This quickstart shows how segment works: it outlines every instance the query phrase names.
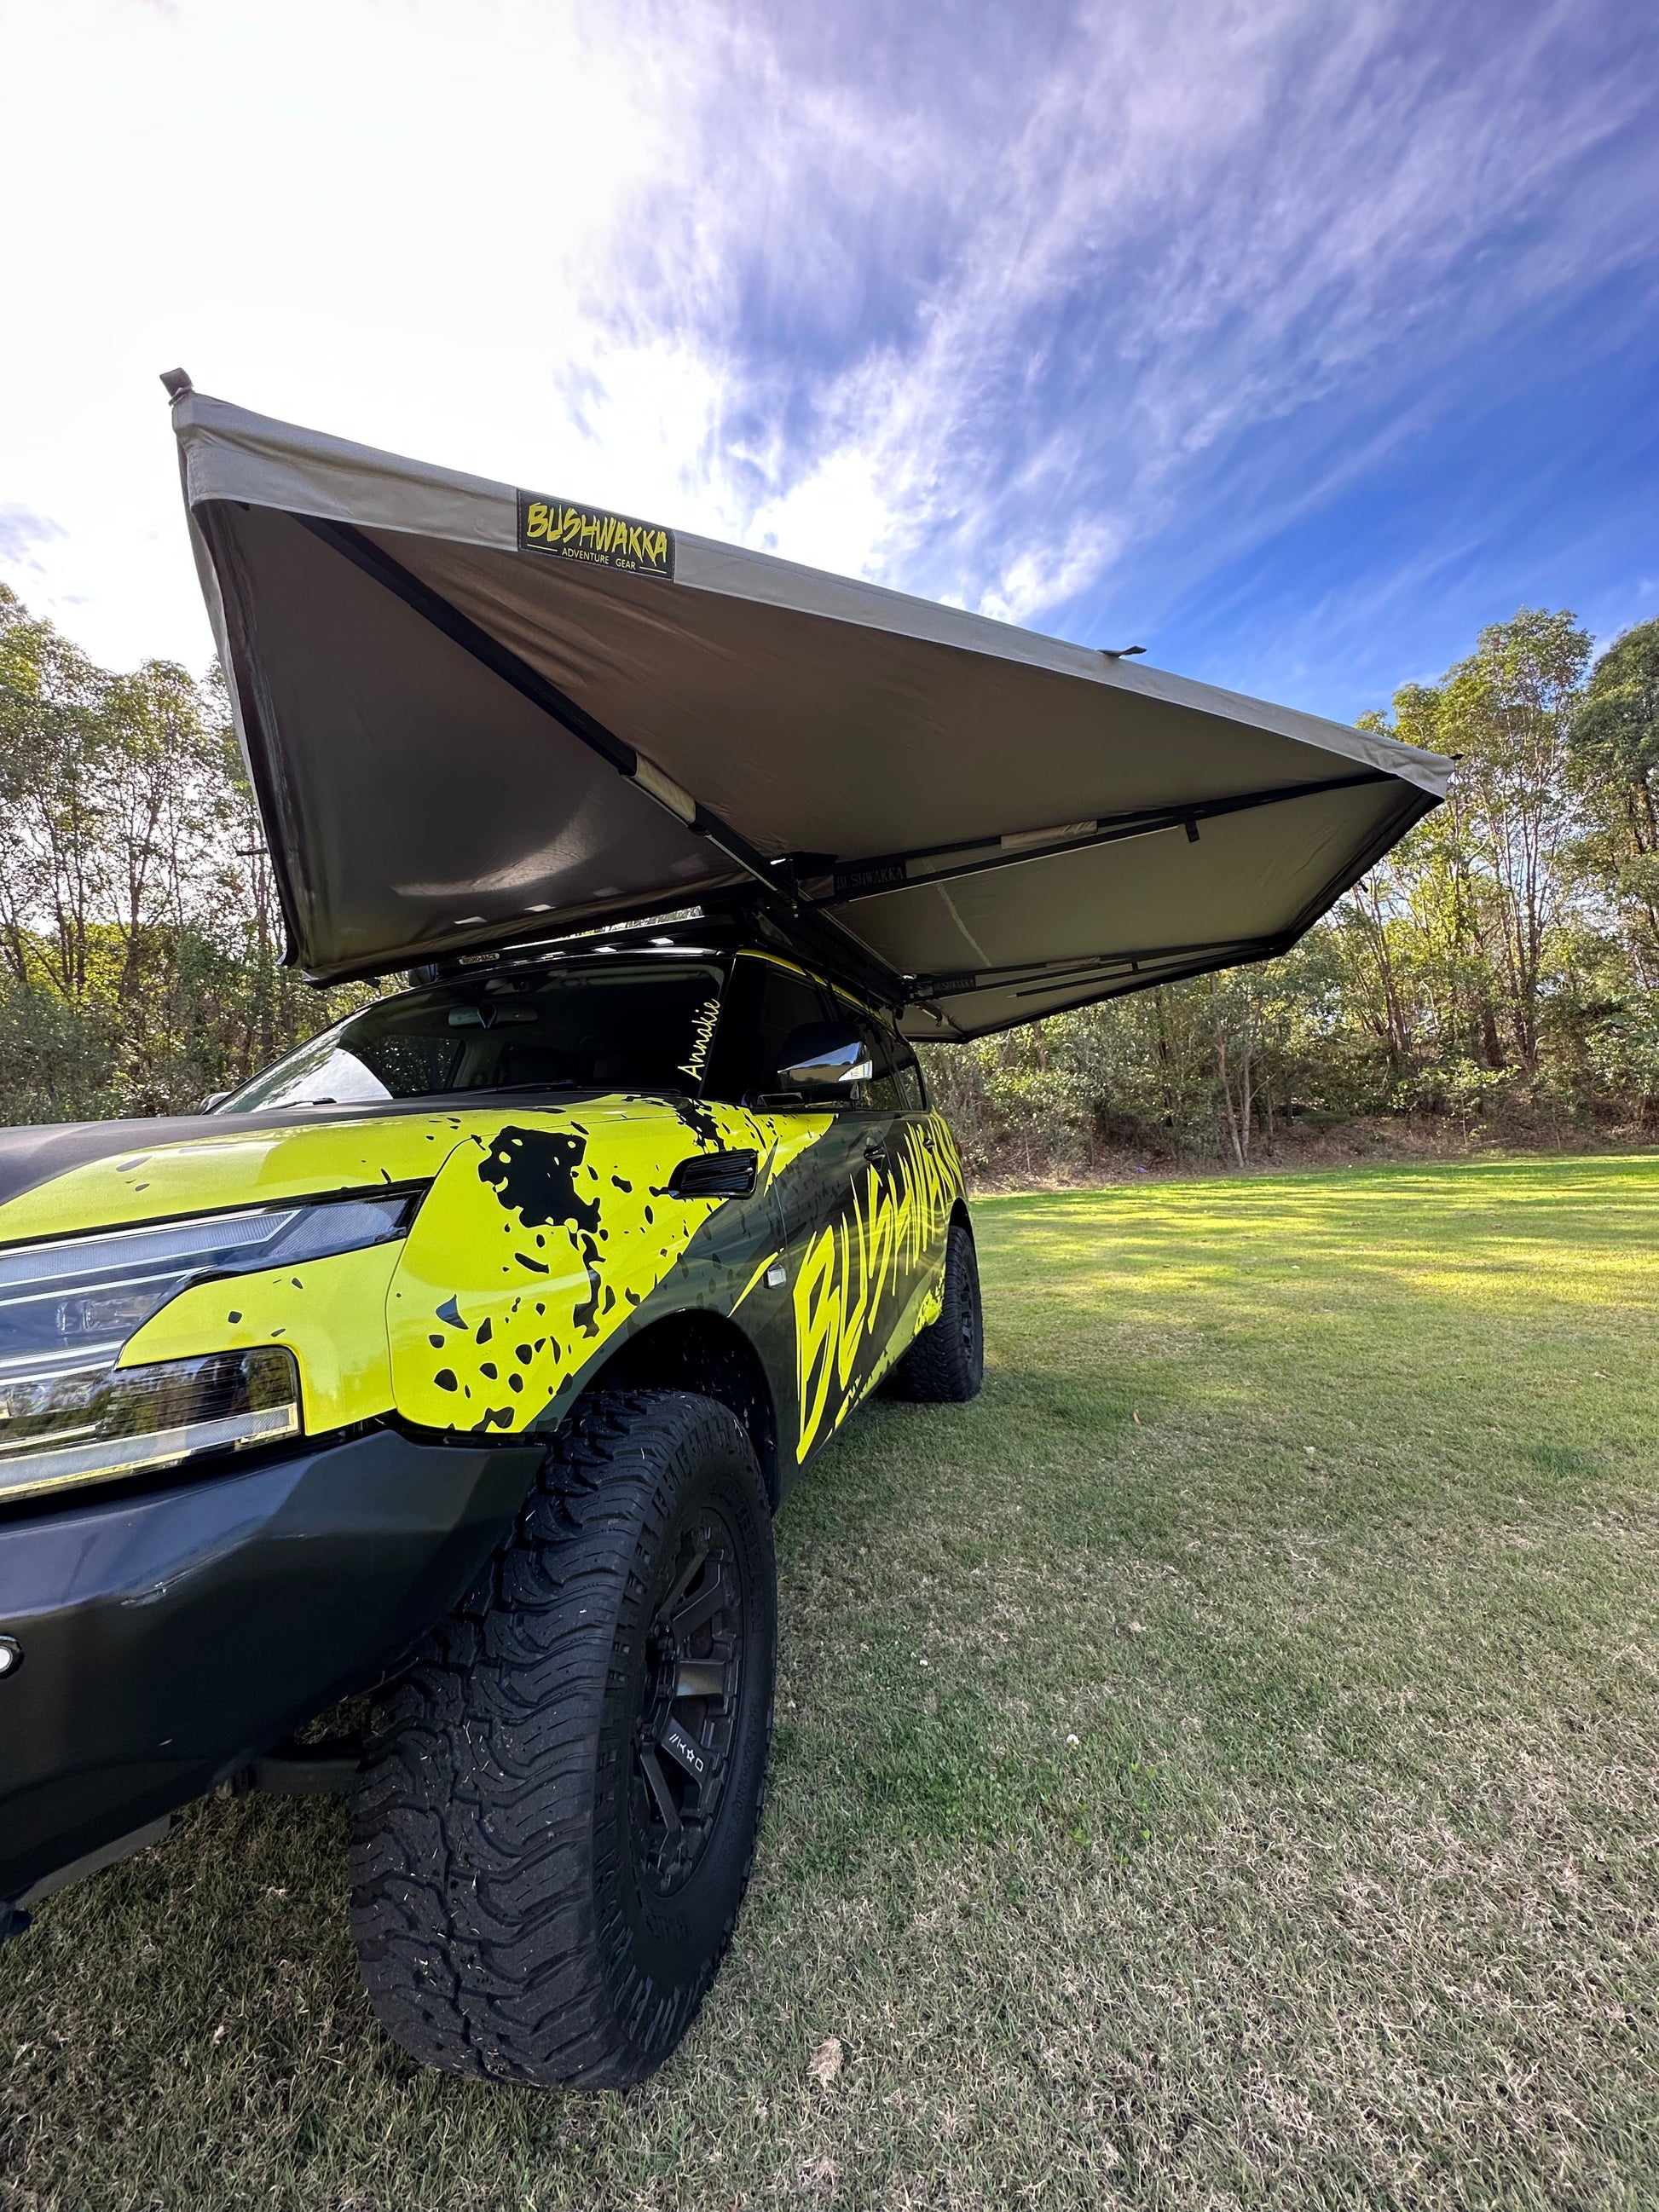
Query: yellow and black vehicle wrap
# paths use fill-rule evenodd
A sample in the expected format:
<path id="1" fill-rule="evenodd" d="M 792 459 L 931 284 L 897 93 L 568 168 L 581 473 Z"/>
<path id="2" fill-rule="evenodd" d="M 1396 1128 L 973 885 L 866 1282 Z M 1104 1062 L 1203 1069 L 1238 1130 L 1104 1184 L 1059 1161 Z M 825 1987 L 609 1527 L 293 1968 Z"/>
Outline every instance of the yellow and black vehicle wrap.
<path id="1" fill-rule="evenodd" d="M 293 1431 L 272 1446 L 186 1458 L 116 1480 L 6 1480 L 8 1404 L 0 1405 L 0 1790 L 13 1810 L 0 1859 L 0 1900 L 196 1792 L 383 1664 L 450 1607 L 513 1520 L 551 1435 L 580 1394 L 597 1385 L 705 1389 L 742 1407 L 775 1502 L 939 1312 L 951 1224 L 965 1217 L 962 1172 L 948 1128 L 921 1097 L 834 1105 L 718 1097 L 694 1080 L 684 1092 L 621 1089 L 341 1103 L 0 1134 L 0 1326 L 11 1267 L 42 1252 L 176 1225 L 378 1204 L 394 1227 L 349 1249 L 188 1280 L 125 1337 L 112 1372 L 147 1377 L 281 1352 L 298 1380 Z M 735 955 L 799 977 L 794 964 L 757 950 Z M 103 1684 L 95 1700 L 77 1703 L 75 1684 Z"/>
<path id="2" fill-rule="evenodd" d="M 788 1472 L 825 1441 L 937 1310 L 945 1231 L 962 1194 L 961 1170 L 947 1127 L 938 1115 L 902 1115 L 883 1158 L 846 1158 L 846 1116 L 833 1112 L 768 1115 L 720 1104 L 602 1095 L 568 1108 L 374 1112 L 270 1129 L 199 1122 L 184 1141 L 154 1140 L 73 1168 L 0 1205 L 0 1247 L 188 1217 L 222 1208 L 408 1188 L 417 1200 L 405 1236 L 362 1249 L 188 1287 L 126 1340 L 118 1364 L 127 1367 L 270 1345 L 289 1348 L 300 1365 L 305 1434 L 317 1437 L 392 1415 L 422 1431 L 498 1438 L 546 1428 L 622 1342 L 673 1315 L 694 1311 L 726 1318 L 752 1340 L 768 1364 Z M 673 1182 L 690 1158 L 753 1154 L 755 1186 L 749 1196 L 680 1194 Z M 786 1227 L 792 1200 L 811 1222 L 790 1251 Z"/>

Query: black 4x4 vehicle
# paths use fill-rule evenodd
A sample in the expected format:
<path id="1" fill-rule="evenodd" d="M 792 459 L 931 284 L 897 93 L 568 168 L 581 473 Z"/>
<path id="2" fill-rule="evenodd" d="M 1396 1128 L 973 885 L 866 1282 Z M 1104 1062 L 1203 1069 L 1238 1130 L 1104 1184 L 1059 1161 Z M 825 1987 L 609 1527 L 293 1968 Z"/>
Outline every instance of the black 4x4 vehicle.
<path id="1" fill-rule="evenodd" d="M 731 1940 L 764 1797 L 775 1629 L 770 1518 L 799 1471 L 878 1383 L 921 1401 L 969 1400 L 982 1372 L 979 1282 L 957 1152 L 927 1099 L 912 1041 L 959 1038 L 1282 948 L 1438 796 L 1447 764 L 1393 743 L 844 580 L 349 447 L 203 399 L 173 378 L 188 513 L 296 958 L 319 981 L 411 969 L 413 988 L 375 1000 L 196 1117 L 0 1133 L 0 1937 L 55 1887 L 158 1835 L 176 1807 L 228 1779 L 354 1789 L 354 1931 L 380 2017 L 415 2054 L 450 2069 L 539 2082 L 629 2083 L 674 2048 Z M 305 1748 L 293 1732 L 361 1688 L 378 1689 L 365 1744 Z"/>

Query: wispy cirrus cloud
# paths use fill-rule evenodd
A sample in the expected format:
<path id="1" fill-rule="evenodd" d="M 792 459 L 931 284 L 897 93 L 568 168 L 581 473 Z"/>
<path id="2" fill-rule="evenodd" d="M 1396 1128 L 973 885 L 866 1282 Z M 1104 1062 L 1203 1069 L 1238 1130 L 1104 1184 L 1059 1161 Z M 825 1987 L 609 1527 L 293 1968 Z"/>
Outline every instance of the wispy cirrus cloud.
<path id="1" fill-rule="evenodd" d="M 0 562 L 9 568 L 40 571 L 35 549 L 64 536 L 60 526 L 19 504 L 0 505 Z"/>
<path id="2" fill-rule="evenodd" d="M 1504 335 L 1620 276 L 1651 270 L 1659 225 L 1653 34 L 1632 10 L 1575 4 L 1507 9 L 1364 5 L 1343 13 L 1284 0 L 1278 5 L 920 10 L 893 29 L 884 11 L 839 10 L 833 32 L 789 29 L 769 11 L 696 25 L 701 67 L 682 120 L 684 166 L 633 201 L 606 282 L 625 308 L 591 301 L 596 436 L 616 433 L 604 401 L 670 343 L 698 368 L 677 384 L 698 410 L 681 458 L 696 507 L 758 544 L 1021 619 L 1098 623 L 1126 603 L 1155 621 L 1198 579 L 1386 472 L 1484 359 L 1489 377 L 1525 376 Z"/>

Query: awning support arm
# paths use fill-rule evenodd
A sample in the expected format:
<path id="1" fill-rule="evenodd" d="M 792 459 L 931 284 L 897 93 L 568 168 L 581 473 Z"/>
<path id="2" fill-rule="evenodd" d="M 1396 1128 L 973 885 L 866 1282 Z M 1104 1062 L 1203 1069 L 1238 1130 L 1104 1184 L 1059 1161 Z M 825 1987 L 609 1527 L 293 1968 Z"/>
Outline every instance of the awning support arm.
<path id="1" fill-rule="evenodd" d="M 791 886 L 769 859 L 579 705 L 575 701 L 352 526 L 296 513 L 291 518 L 399 599 L 581 742 L 696 834 L 703 837 L 785 904 L 791 904 Z"/>
<path id="2" fill-rule="evenodd" d="M 1047 963 L 1034 962 L 919 976 L 909 986 L 912 1002 L 968 995 L 997 983 L 1009 988 L 1028 984 L 1033 990 L 1082 978 L 1100 969 L 1121 967 L 1133 972 L 1142 966 L 1200 956 L 1266 954 L 1279 944 L 1278 937 L 1206 941 L 1060 957 Z"/>
<path id="3" fill-rule="evenodd" d="M 1368 769 L 1360 773 L 1187 804 L 1171 805 L 1098 818 L 1090 831 L 1044 845 L 1024 843 L 916 875 L 908 872 L 912 864 L 957 852 L 981 850 L 994 840 L 982 839 L 873 857 L 836 865 L 831 891 L 803 902 L 820 907 L 836 906 L 906 889 L 928 887 L 998 869 L 1056 857 L 1179 828 L 1196 842 L 1199 822 L 1351 787 L 1397 781 L 1382 769 Z"/>

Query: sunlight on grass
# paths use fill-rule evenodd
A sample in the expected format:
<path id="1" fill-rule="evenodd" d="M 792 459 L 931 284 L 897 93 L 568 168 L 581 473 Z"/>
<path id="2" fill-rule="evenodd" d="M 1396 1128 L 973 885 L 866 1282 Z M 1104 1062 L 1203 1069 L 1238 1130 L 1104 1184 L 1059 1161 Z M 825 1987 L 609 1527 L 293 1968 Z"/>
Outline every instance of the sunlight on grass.
<path id="1" fill-rule="evenodd" d="M 872 1405 L 821 1461 L 779 1522 L 783 1632 L 775 1784 L 754 1888 L 719 1991 L 677 2063 L 626 2101 L 492 2093 L 416 2071 L 369 2024 L 345 1940 L 340 1808 L 258 1800 L 203 1806 L 160 1850 L 47 1904 L 31 1937 L 0 1954 L 0 2000 L 11 2060 L 0 2106 L 0 2205 L 336 2208 L 838 2205 L 1645 2205 L 1659 2198 L 1659 1425 L 1653 1374 L 1659 1294 L 1659 1158 L 1376 1170 L 995 1199 L 976 1209 L 989 1309 L 987 1391 L 968 1408 Z M 811 2052 L 833 2033 L 847 2057 L 832 2087 L 807 2079 Z"/>

